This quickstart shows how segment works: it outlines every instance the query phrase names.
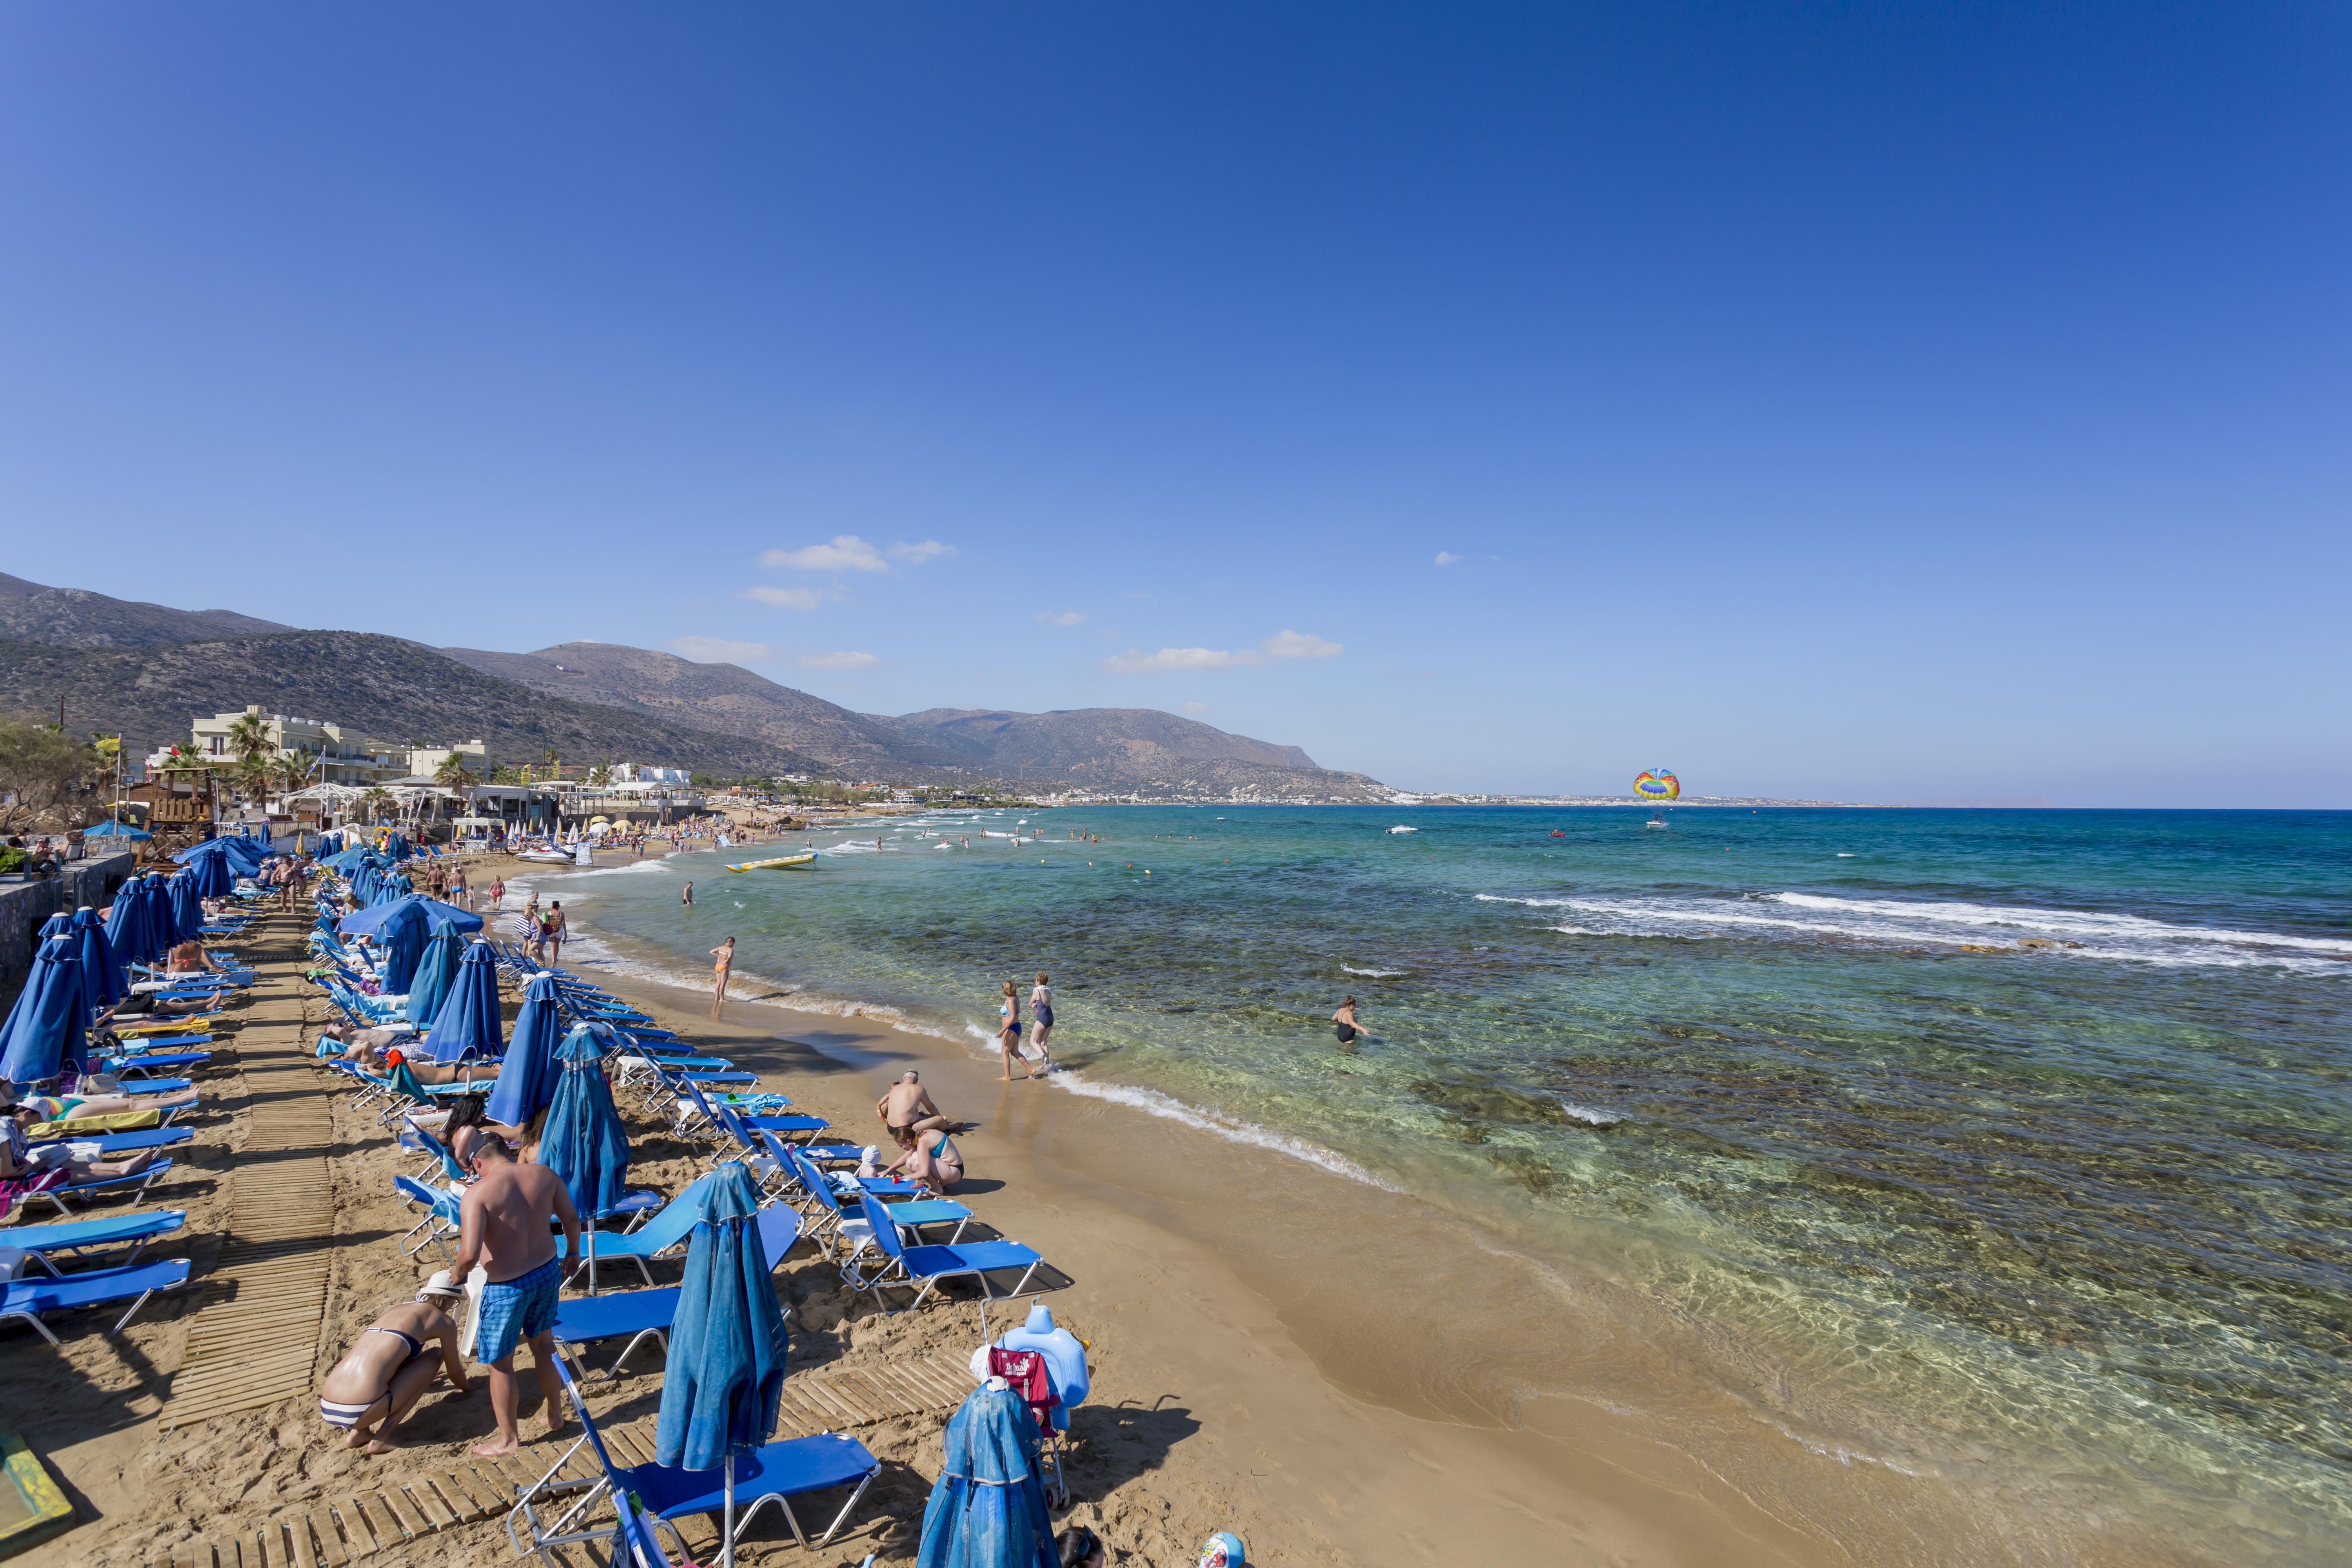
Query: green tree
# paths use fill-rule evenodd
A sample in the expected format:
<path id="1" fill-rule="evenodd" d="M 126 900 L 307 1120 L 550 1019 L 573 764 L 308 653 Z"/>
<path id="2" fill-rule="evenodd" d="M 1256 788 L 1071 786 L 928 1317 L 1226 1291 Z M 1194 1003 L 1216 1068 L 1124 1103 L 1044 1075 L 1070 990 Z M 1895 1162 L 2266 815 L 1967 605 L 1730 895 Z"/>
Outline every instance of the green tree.
<path id="1" fill-rule="evenodd" d="M 609 764 L 599 763 L 589 771 L 586 781 L 591 786 L 601 790 L 610 782 L 611 771 Z"/>
<path id="2" fill-rule="evenodd" d="M 269 735 L 269 721 L 257 712 L 247 712 L 239 716 L 228 728 L 226 738 L 231 753 L 241 764 L 270 756 L 277 749 Z"/>
<path id="3" fill-rule="evenodd" d="M 452 751 L 437 765 L 435 775 L 436 782 L 445 787 L 460 790 L 469 787 L 474 783 L 474 776 L 467 767 L 467 753 Z"/>
<path id="4" fill-rule="evenodd" d="M 0 829 L 14 831 L 31 826 L 46 813 L 63 803 L 66 796 L 102 775 L 105 761 L 93 746 L 68 736 L 53 725 L 29 714 L 0 717 Z"/>
<path id="5" fill-rule="evenodd" d="M 372 786 L 359 797 L 357 803 L 366 813 L 368 820 L 372 825 L 380 820 L 383 811 L 394 802 L 390 792 L 379 786 Z"/>
<path id="6" fill-rule="evenodd" d="M 514 766 L 500 764 L 493 770 L 488 782 L 494 784 L 511 785 L 527 782 L 527 768 L 520 774 Z"/>

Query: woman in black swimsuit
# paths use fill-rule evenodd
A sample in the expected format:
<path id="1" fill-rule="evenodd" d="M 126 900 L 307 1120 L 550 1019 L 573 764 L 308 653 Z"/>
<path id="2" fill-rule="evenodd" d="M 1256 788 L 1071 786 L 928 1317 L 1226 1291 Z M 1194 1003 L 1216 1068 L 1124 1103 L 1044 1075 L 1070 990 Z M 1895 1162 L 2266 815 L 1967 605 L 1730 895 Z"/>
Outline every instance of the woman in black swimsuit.
<path id="1" fill-rule="evenodd" d="M 1338 1040 L 1342 1048 L 1350 1049 L 1362 1033 L 1355 1014 L 1356 999 L 1349 994 L 1331 1016 L 1334 1023 Z"/>

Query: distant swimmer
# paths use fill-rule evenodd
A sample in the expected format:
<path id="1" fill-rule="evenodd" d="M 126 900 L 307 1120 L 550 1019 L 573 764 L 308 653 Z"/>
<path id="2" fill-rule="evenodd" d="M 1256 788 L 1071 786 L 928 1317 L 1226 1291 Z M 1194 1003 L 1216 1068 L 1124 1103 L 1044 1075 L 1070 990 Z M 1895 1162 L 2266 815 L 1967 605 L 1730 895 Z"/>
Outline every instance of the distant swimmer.
<path id="1" fill-rule="evenodd" d="M 691 908 L 694 902 L 693 892 L 693 884 L 690 880 L 684 884 L 682 891 L 682 907 Z"/>
<path id="2" fill-rule="evenodd" d="M 1356 1015 L 1357 1001 L 1351 994 L 1345 997 L 1339 1009 L 1331 1016 L 1339 1045 L 1344 1049 L 1351 1049 L 1362 1032 Z"/>

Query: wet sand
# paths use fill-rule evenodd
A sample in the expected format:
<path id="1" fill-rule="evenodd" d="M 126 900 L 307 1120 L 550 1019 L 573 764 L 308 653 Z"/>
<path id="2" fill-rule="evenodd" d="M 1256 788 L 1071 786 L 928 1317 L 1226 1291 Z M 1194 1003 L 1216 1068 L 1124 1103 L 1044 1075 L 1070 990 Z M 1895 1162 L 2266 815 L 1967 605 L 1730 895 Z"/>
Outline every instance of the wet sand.
<path id="1" fill-rule="evenodd" d="M 721 1024 L 702 1022 L 708 995 L 600 970 L 603 982 L 764 1076 L 782 1072 L 796 1098 L 862 1142 L 883 1138 L 871 1101 L 904 1066 L 917 1066 L 942 1108 L 963 1121 L 971 1206 L 1006 1235 L 1033 1246 L 1076 1281 L 1048 1303 L 1107 1327 L 1095 1354 L 1114 1356 L 1103 1394 L 1181 1414 L 1149 1485 L 1172 1504 L 1201 1507 L 1200 1528 L 1235 1528 L 1260 1561 L 1595 1561 L 1648 1563 L 2195 1562 L 2116 1516 L 2086 1518 L 1963 1476 L 1910 1473 L 1774 1425 L 1721 1379 L 1739 1351 L 1565 1265 L 1527 1256 L 1428 1203 L 1116 1102 L 998 1078 L 992 1055 L 875 1019 L 795 1010 L 772 992 L 730 1001 Z M 677 959 L 596 931 L 633 969 L 676 973 Z"/>

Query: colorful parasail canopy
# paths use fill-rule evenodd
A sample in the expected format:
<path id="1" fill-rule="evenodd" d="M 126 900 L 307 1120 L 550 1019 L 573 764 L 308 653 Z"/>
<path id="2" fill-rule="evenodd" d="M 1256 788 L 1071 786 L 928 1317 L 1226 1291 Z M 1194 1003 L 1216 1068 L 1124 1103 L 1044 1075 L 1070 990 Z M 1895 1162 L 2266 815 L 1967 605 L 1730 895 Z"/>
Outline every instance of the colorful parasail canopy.
<path id="1" fill-rule="evenodd" d="M 1662 769 L 1643 772 L 1635 780 L 1633 787 L 1636 795 L 1647 799 L 1664 801 L 1671 801 L 1678 798 L 1681 787 L 1678 779 L 1672 772 Z"/>

